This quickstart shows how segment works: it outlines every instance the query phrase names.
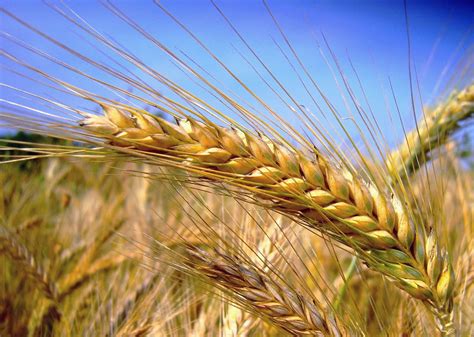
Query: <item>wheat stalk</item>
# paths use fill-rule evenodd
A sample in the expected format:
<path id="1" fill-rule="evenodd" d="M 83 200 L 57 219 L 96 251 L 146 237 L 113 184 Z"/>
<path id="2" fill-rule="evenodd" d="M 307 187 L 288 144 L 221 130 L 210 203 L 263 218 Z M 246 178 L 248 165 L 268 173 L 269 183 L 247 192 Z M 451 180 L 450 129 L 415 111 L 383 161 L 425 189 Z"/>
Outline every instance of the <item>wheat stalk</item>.
<path id="1" fill-rule="evenodd" d="M 417 170 L 428 160 L 429 152 L 435 148 L 446 142 L 449 135 L 456 131 L 459 127 L 459 123 L 474 116 L 474 83 L 458 92 L 454 92 L 449 99 L 441 103 L 427 116 L 417 123 L 417 128 L 407 134 L 403 143 L 386 158 L 386 165 L 393 176 L 405 181 L 411 174 Z"/>
<path id="2" fill-rule="evenodd" d="M 309 159 L 299 151 L 239 130 L 223 128 L 208 122 L 202 123 L 190 118 L 180 121 L 175 125 L 161 118 L 151 116 L 129 107 L 118 108 L 110 105 L 102 104 L 105 116 L 91 116 L 81 121 L 80 125 L 95 133 L 94 135 L 105 139 L 119 150 L 123 148 L 130 154 L 149 155 L 159 159 L 160 164 L 177 165 L 206 178 L 224 182 L 247 189 L 260 198 L 269 207 L 302 220 L 310 227 L 321 230 L 356 250 L 370 267 L 390 277 L 397 285 L 411 295 L 428 303 L 442 324 L 441 329 L 451 331 L 451 324 L 445 322 L 452 310 L 452 297 L 455 279 L 451 263 L 447 255 L 438 244 L 434 232 L 430 232 L 410 218 L 399 200 L 395 197 L 387 197 L 373 185 L 366 184 L 353 174 L 332 164 L 319 153 L 315 153 L 314 159 Z"/>
<path id="3" fill-rule="evenodd" d="M 277 326 L 295 335 L 315 335 L 319 333 L 329 336 L 339 336 L 348 335 L 345 331 L 333 318 L 328 316 L 316 302 L 307 300 L 302 296 L 269 277 L 262 272 L 240 261 L 236 258 L 217 251 L 207 252 L 192 246 L 187 246 L 188 257 L 183 263 L 195 274 L 201 275 L 213 281 L 223 290 L 231 293 L 237 302 L 248 310 L 265 318 Z"/>

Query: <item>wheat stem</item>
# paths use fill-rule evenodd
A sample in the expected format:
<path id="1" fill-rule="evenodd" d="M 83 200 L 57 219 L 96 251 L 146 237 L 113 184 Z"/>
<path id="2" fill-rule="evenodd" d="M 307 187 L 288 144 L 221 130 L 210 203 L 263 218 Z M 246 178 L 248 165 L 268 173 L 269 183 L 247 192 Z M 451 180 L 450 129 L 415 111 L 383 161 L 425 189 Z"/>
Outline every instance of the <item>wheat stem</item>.
<path id="1" fill-rule="evenodd" d="M 352 258 L 349 266 L 344 274 L 344 282 L 340 289 L 339 290 L 335 301 L 333 306 L 335 311 L 339 309 L 341 302 L 347 291 L 350 281 L 352 278 L 356 270 L 357 262 L 358 260 L 356 256 L 353 256 Z"/>

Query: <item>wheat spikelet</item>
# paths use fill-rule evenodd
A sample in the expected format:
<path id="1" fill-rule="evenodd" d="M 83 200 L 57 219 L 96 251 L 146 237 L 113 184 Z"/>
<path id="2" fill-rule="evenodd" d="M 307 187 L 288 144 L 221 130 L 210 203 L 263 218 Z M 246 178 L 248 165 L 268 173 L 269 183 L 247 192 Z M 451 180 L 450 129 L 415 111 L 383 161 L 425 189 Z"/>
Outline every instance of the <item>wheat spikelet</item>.
<path id="1" fill-rule="evenodd" d="M 310 159 L 299 151 L 245 132 L 219 127 L 210 122 L 202 123 L 190 118 L 180 121 L 175 125 L 161 118 L 150 116 L 128 107 L 119 108 L 103 104 L 105 116 L 92 116 L 81 121 L 80 125 L 94 132 L 94 136 L 102 137 L 119 149 L 127 149 L 129 154 L 146 154 L 158 159 L 160 164 L 173 164 L 212 180 L 221 181 L 247 189 L 259 197 L 270 208 L 303 220 L 307 226 L 323 231 L 343 243 L 357 250 L 370 267 L 391 277 L 398 286 L 417 298 L 429 303 L 435 314 L 443 319 L 452 309 L 452 297 L 455 279 L 451 263 L 447 255 L 438 244 L 435 233 L 411 220 L 398 198 L 386 196 L 373 185 L 368 185 L 351 173 L 332 164 L 319 153 L 315 153 L 314 159 Z"/>
<path id="2" fill-rule="evenodd" d="M 126 294 L 123 299 L 122 303 L 118 309 L 110 324 L 111 328 L 110 331 L 118 331 L 117 334 L 120 335 L 128 335 L 123 331 L 129 328 L 126 323 L 130 316 L 132 316 L 133 310 L 140 308 L 140 305 L 145 301 L 147 296 L 152 298 L 156 297 L 156 293 L 154 291 L 154 287 L 158 288 L 160 285 L 160 279 L 164 276 L 160 273 L 156 273 L 156 274 L 148 277 L 142 282 L 138 286 L 138 287 L 131 292 Z M 139 316 L 142 313 L 138 313 Z"/>
<path id="3" fill-rule="evenodd" d="M 86 283 L 92 278 L 98 274 L 106 272 L 113 269 L 118 268 L 121 264 L 125 262 L 130 261 L 131 258 L 120 255 L 116 256 L 107 256 L 98 260 L 91 264 L 89 268 L 82 273 L 75 274 L 72 278 L 66 278 L 66 281 L 62 284 L 63 288 L 58 297 L 59 302 L 69 295 L 74 291 Z"/>
<path id="4" fill-rule="evenodd" d="M 425 118 L 418 122 L 418 127 L 406 135 L 405 143 L 403 143 L 387 157 L 386 164 L 389 170 L 395 177 L 399 177 L 403 181 L 427 161 L 429 152 L 445 142 L 448 135 L 454 132 L 458 128 L 461 121 L 471 118 L 474 114 L 474 84 L 472 84 L 458 92 L 453 93 L 447 101 L 440 104 Z"/>
<path id="5" fill-rule="evenodd" d="M 237 298 L 239 303 L 250 311 L 262 316 L 277 326 L 295 335 L 312 335 L 323 334 L 329 336 L 343 336 L 347 334 L 339 324 L 332 318 L 326 315 L 317 303 L 309 301 L 292 290 L 280 284 L 254 268 L 246 265 L 231 256 L 215 251 L 209 253 L 189 245 L 187 251 L 189 258 L 184 262 L 189 269 L 215 282 L 224 290 L 230 292 Z"/>

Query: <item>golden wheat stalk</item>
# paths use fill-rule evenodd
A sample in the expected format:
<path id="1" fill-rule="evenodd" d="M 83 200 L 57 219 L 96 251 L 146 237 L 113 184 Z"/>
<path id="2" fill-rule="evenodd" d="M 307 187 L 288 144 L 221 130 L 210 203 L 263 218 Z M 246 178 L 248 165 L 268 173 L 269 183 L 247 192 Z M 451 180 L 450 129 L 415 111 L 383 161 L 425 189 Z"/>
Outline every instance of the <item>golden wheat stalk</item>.
<path id="1" fill-rule="evenodd" d="M 474 83 L 458 92 L 454 92 L 449 99 L 439 105 L 424 118 L 417 123 L 417 128 L 407 134 L 404 141 L 397 149 L 390 153 L 386 160 L 386 164 L 391 174 L 395 177 L 405 181 L 411 174 L 417 170 L 428 160 L 429 152 L 445 143 L 449 135 L 456 131 L 459 127 L 459 123 L 474 116 Z"/>
<path id="2" fill-rule="evenodd" d="M 238 303 L 251 312 L 261 316 L 281 328 L 294 335 L 314 335 L 321 333 L 327 336 L 346 336 L 347 333 L 340 324 L 316 303 L 308 300 L 294 291 L 274 280 L 262 272 L 240 261 L 236 258 L 215 250 L 208 252 L 192 246 L 188 246 L 187 251 L 188 258 L 183 261 L 193 274 L 201 275 L 215 283 L 222 289 L 231 294 Z"/>
<path id="3" fill-rule="evenodd" d="M 104 139 L 117 149 L 133 155 L 141 155 L 158 160 L 158 164 L 175 165 L 206 178 L 244 188 L 252 193 L 268 207 L 299 219 L 312 228 L 322 231 L 357 251 L 369 267 L 390 277 L 400 288 L 429 305 L 441 323 L 440 329 L 449 333 L 452 329 L 451 319 L 453 290 L 455 279 L 451 262 L 438 243 L 435 233 L 426 229 L 423 225 L 410 218 L 407 211 L 396 197 L 388 197 L 373 184 L 367 184 L 354 174 L 331 163 L 320 153 L 314 153 L 314 158 L 310 159 L 300 151 L 239 130 L 219 127 L 208 121 L 203 123 L 190 118 L 179 120 L 177 126 L 161 118 L 152 116 L 130 107 L 116 107 L 102 103 L 105 116 L 91 116 L 81 121 L 80 125 L 92 132 L 94 136 Z"/>

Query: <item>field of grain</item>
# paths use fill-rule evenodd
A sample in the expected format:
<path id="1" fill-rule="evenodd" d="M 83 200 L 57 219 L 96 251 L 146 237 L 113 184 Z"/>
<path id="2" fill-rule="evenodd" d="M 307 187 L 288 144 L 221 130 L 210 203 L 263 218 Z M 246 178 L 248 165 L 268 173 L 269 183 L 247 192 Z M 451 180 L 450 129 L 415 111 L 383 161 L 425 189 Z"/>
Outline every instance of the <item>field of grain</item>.
<path id="1" fill-rule="evenodd" d="M 230 57 L 212 43 L 222 40 L 190 26 L 158 1 L 147 11 L 158 10 L 175 25 L 173 29 L 184 33 L 207 61 L 163 41 L 168 37 L 148 32 L 145 9 L 124 10 L 121 3 L 101 3 L 108 13 L 169 62 L 151 66 L 138 52 L 121 43 L 118 29 L 113 37 L 63 3 L 49 5 L 52 12 L 66 22 L 63 28 L 76 29 L 79 43 L 55 38 L 64 32 L 48 32 L 7 9 L 1 13 L 11 24 L 2 35 L 8 45 L 2 53 L 5 76 L 0 126 L 5 131 L 0 146 L 0 336 L 471 336 L 474 332 L 474 160 L 471 140 L 474 103 L 472 29 L 459 42 L 433 86 L 428 86 L 413 51 L 418 45 L 411 38 L 410 5 L 400 4 L 407 53 L 403 91 L 391 74 L 379 89 L 364 75 L 365 65 L 335 52 L 323 33 L 318 48 L 332 85 L 315 70 L 282 15 L 280 4 L 264 1 L 256 19 L 271 22 L 274 46 L 281 52 L 279 64 L 257 49 L 253 36 L 245 36 L 224 9 L 233 2 L 207 4 L 239 42 Z M 143 22 L 133 17 L 134 11 L 144 15 Z M 425 86 L 433 89 L 425 101 Z M 245 62 L 231 63 L 238 54 Z M 185 4 L 177 5 L 186 18 Z M 386 99 L 377 101 L 378 89 Z"/>

